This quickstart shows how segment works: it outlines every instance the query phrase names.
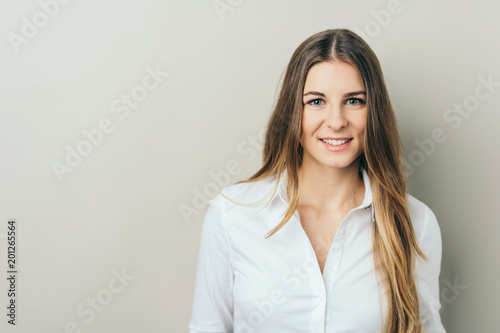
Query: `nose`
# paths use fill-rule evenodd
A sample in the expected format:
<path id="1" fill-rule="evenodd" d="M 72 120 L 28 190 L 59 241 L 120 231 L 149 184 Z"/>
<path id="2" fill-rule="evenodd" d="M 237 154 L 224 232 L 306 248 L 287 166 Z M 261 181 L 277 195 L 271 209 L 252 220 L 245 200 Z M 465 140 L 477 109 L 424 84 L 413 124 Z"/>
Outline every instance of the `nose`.
<path id="1" fill-rule="evenodd" d="M 333 106 L 329 108 L 328 112 L 326 112 L 326 118 L 324 121 L 327 126 L 334 130 L 338 130 L 343 128 L 347 126 L 348 122 L 345 114 L 345 110 L 340 106 Z"/>

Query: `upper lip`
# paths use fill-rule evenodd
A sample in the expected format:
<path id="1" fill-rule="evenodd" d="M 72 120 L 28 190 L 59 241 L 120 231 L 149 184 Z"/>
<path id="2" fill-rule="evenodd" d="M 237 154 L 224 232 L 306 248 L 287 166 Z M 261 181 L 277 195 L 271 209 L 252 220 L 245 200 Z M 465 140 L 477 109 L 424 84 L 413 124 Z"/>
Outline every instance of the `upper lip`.
<path id="1" fill-rule="evenodd" d="M 346 137 L 338 138 L 328 137 L 319 138 L 322 140 L 348 140 L 353 138 Z"/>

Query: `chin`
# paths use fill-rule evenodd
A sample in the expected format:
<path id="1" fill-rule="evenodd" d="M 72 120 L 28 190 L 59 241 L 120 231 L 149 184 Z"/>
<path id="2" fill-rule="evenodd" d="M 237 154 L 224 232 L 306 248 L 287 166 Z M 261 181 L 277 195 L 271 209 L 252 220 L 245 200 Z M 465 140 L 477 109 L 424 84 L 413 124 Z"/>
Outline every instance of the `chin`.
<path id="1" fill-rule="evenodd" d="M 357 166 L 359 162 L 359 156 L 356 157 L 352 156 L 351 157 L 341 158 L 343 157 L 337 158 L 334 161 L 333 159 L 327 160 L 329 159 L 320 160 L 320 163 L 327 167 L 335 168 L 338 169 L 342 169 L 352 167 L 355 165 Z"/>

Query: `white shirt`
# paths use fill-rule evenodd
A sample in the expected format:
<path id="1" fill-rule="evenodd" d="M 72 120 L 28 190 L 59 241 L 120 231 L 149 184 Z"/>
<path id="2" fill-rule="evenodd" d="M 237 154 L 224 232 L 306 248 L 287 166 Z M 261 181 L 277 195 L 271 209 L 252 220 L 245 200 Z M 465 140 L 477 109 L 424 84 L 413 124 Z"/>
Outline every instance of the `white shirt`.
<path id="1" fill-rule="evenodd" d="M 267 196 L 264 200 L 252 205 L 237 205 L 218 195 L 210 201 L 202 228 L 192 315 L 189 325 L 190 333 L 357 333 L 380 333 L 387 312 L 385 294 L 378 295 L 372 252 L 373 205 L 370 185 L 367 173 L 363 170 L 365 190 L 363 203 L 350 211 L 340 224 L 331 246 L 322 275 L 313 247 L 301 224 L 298 212 L 274 235 L 265 240 L 265 235 L 279 223 L 288 205 L 286 186 L 288 173 L 283 173 L 276 193 L 267 207 L 259 211 L 269 199 L 277 177 L 254 182 L 237 184 L 224 188 L 221 193 L 236 201 L 243 203 L 253 203 Z M 442 246 L 440 229 L 435 216 L 429 207 L 407 193 L 407 202 L 412 223 L 421 249 L 429 259 L 426 263 L 418 256 L 415 269 L 421 316 L 426 333 L 439 333 L 446 332 L 440 320 L 439 281 Z"/>

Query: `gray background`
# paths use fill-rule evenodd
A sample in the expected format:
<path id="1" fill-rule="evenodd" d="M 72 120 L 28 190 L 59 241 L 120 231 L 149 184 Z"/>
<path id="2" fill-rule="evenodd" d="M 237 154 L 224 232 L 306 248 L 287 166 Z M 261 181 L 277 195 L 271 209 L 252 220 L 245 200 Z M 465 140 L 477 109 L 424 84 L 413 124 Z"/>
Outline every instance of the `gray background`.
<path id="1" fill-rule="evenodd" d="M 6 308 L 2 305 L 0 332 L 66 332 L 73 321 L 82 332 L 186 332 L 190 316 L 204 202 L 223 184 L 243 179 L 257 170 L 261 161 L 261 133 L 273 108 L 280 78 L 293 51 L 305 38 L 324 29 L 342 27 L 364 33 L 381 61 L 411 167 L 411 193 L 434 209 L 440 223 L 443 240 L 442 273 L 440 279 L 443 322 L 449 333 L 499 332 L 500 323 L 498 282 L 500 278 L 498 261 L 500 225 L 498 217 L 500 86 L 485 88 L 479 78 L 500 82 L 499 8 L 497 1 L 353 1 L 335 0 L 303 1 L 222 0 L 174 1 L 119 1 L 75 0 L 55 6 L 53 1 L 44 0 L 53 16 L 44 13 L 39 1 L 0 1 L 0 141 L 0 269 L 6 273 L 6 234 L 8 218 L 17 218 L 19 231 L 18 326 L 7 325 Z M 66 164 L 67 147 L 77 149 L 78 145 L 89 150 L 78 166 L 58 179 L 52 163 Z M 107 117 L 114 127 L 95 146 L 85 147 L 83 130 L 92 131 Z M 113 111 L 113 101 L 133 92 L 139 101 L 126 117 Z M 145 77 L 155 69 L 167 73 L 149 92 L 140 87 Z M 20 44 L 12 43 L 13 34 L 23 37 L 24 18 L 41 26 Z M 114 273 L 124 271 L 129 278 L 117 292 L 110 293 L 109 285 L 115 283 Z M 0 278 L 0 304 L 7 305 L 7 280 Z M 90 318 L 88 301 L 94 298 L 105 304 Z M 465 105 L 472 111 L 453 112 L 453 104 Z M 447 139 L 433 140 L 432 131 L 443 132 Z M 230 7 L 221 14 L 214 7 L 218 2 Z M 181 214 L 187 208 L 193 214 L 188 217 Z M 87 309 L 87 316 L 78 315 L 78 310 Z M 221 178 L 218 185 L 212 177 L 215 173 Z"/>

